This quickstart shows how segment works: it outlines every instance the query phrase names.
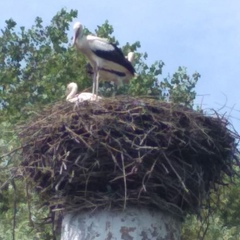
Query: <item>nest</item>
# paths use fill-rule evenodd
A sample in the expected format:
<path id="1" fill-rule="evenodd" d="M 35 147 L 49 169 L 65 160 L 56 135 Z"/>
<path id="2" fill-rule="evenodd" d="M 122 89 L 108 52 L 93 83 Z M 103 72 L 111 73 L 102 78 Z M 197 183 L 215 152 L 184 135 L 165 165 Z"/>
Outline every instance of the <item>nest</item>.
<path id="1" fill-rule="evenodd" d="M 167 210 L 175 214 L 182 214 L 197 211 L 215 184 L 223 184 L 223 175 L 232 176 L 234 162 L 237 158 L 236 137 L 227 127 L 228 124 L 225 119 L 219 116 L 206 116 L 202 113 L 181 106 L 152 99 L 139 99 L 127 97 L 108 99 L 97 102 L 83 102 L 76 105 L 66 102 L 61 102 L 48 106 L 39 114 L 32 118 L 31 122 L 21 127 L 20 139 L 23 146 L 22 153 L 23 159 L 22 166 L 27 176 L 44 200 L 48 202 L 52 210 L 79 211 L 100 208 L 121 209 L 131 206 L 150 207 Z"/>

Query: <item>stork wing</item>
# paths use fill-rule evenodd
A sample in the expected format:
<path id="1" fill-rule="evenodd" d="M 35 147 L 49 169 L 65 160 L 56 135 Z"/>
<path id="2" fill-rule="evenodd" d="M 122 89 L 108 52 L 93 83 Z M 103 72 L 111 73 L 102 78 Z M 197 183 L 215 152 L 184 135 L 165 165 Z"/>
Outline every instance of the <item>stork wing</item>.
<path id="1" fill-rule="evenodd" d="M 136 72 L 135 71 L 132 65 L 125 57 L 122 51 L 115 45 L 111 43 L 109 43 L 106 39 L 98 38 L 100 37 L 91 36 L 91 38 L 88 38 L 89 47 L 94 54 L 100 58 L 116 63 L 126 68 L 130 73 L 134 74 Z"/>
<path id="2" fill-rule="evenodd" d="M 98 50 L 102 51 L 106 51 L 106 52 L 110 51 L 110 52 L 114 50 L 114 47 L 109 43 L 108 39 L 102 38 L 96 37 L 98 36 L 88 35 L 87 38 L 89 45 L 90 48 L 93 52 Z"/>

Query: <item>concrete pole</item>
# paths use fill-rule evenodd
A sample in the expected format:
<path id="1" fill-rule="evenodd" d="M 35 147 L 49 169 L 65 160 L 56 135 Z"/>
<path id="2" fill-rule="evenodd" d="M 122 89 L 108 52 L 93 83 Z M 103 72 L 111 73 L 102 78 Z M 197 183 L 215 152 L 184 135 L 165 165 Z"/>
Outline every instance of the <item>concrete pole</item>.
<path id="1" fill-rule="evenodd" d="M 172 215 L 155 210 L 140 209 L 134 208 L 129 208 L 121 212 L 103 210 L 93 211 L 95 212 L 71 213 L 65 214 L 62 224 L 62 229 L 61 240 L 137 240 L 180 240 L 180 228 L 181 224 L 179 219 L 172 216 Z"/>

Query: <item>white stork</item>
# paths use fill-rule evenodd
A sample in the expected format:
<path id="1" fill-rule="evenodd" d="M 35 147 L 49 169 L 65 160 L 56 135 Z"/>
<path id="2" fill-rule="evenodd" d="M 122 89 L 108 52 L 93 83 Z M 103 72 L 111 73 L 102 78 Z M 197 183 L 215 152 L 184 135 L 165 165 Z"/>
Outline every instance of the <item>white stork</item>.
<path id="1" fill-rule="evenodd" d="M 87 92 L 83 92 L 79 94 L 77 94 L 78 88 L 77 84 L 73 82 L 72 82 L 67 85 L 66 93 L 67 95 L 66 100 L 70 102 L 82 102 L 87 100 L 92 101 L 93 101 L 97 100 L 97 96 L 95 94 Z M 101 97 L 98 97 L 98 99 L 101 99 Z"/>
<path id="2" fill-rule="evenodd" d="M 73 45 L 87 57 L 93 69 L 94 76 L 93 77 L 93 88 L 92 93 L 98 95 L 98 91 L 99 79 L 102 72 L 106 72 L 109 74 L 104 74 L 104 80 L 109 81 L 113 81 L 113 75 L 115 79 L 121 79 L 121 82 L 128 82 L 134 75 L 135 71 L 132 65 L 124 56 L 121 50 L 115 45 L 111 43 L 106 39 L 97 37 L 98 36 L 89 35 L 85 36 L 83 31 L 83 27 L 80 22 L 75 23 L 73 28 L 75 33 L 73 39 Z"/>

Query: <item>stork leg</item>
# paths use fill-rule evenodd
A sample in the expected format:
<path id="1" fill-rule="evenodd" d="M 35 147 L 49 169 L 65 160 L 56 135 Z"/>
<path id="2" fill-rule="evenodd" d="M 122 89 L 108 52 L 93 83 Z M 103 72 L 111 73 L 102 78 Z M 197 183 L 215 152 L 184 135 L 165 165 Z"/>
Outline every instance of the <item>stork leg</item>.
<path id="1" fill-rule="evenodd" d="M 96 79 L 96 74 L 94 72 L 93 80 L 92 93 L 93 95 L 95 91 Z"/>
<path id="2" fill-rule="evenodd" d="M 94 70 L 93 81 L 92 94 L 96 94 L 96 82 L 97 74 L 98 72 L 96 67 L 94 67 L 93 72 Z"/>
<path id="3" fill-rule="evenodd" d="M 96 100 L 98 100 L 98 94 L 99 80 L 99 71 L 97 71 L 96 80 Z"/>

